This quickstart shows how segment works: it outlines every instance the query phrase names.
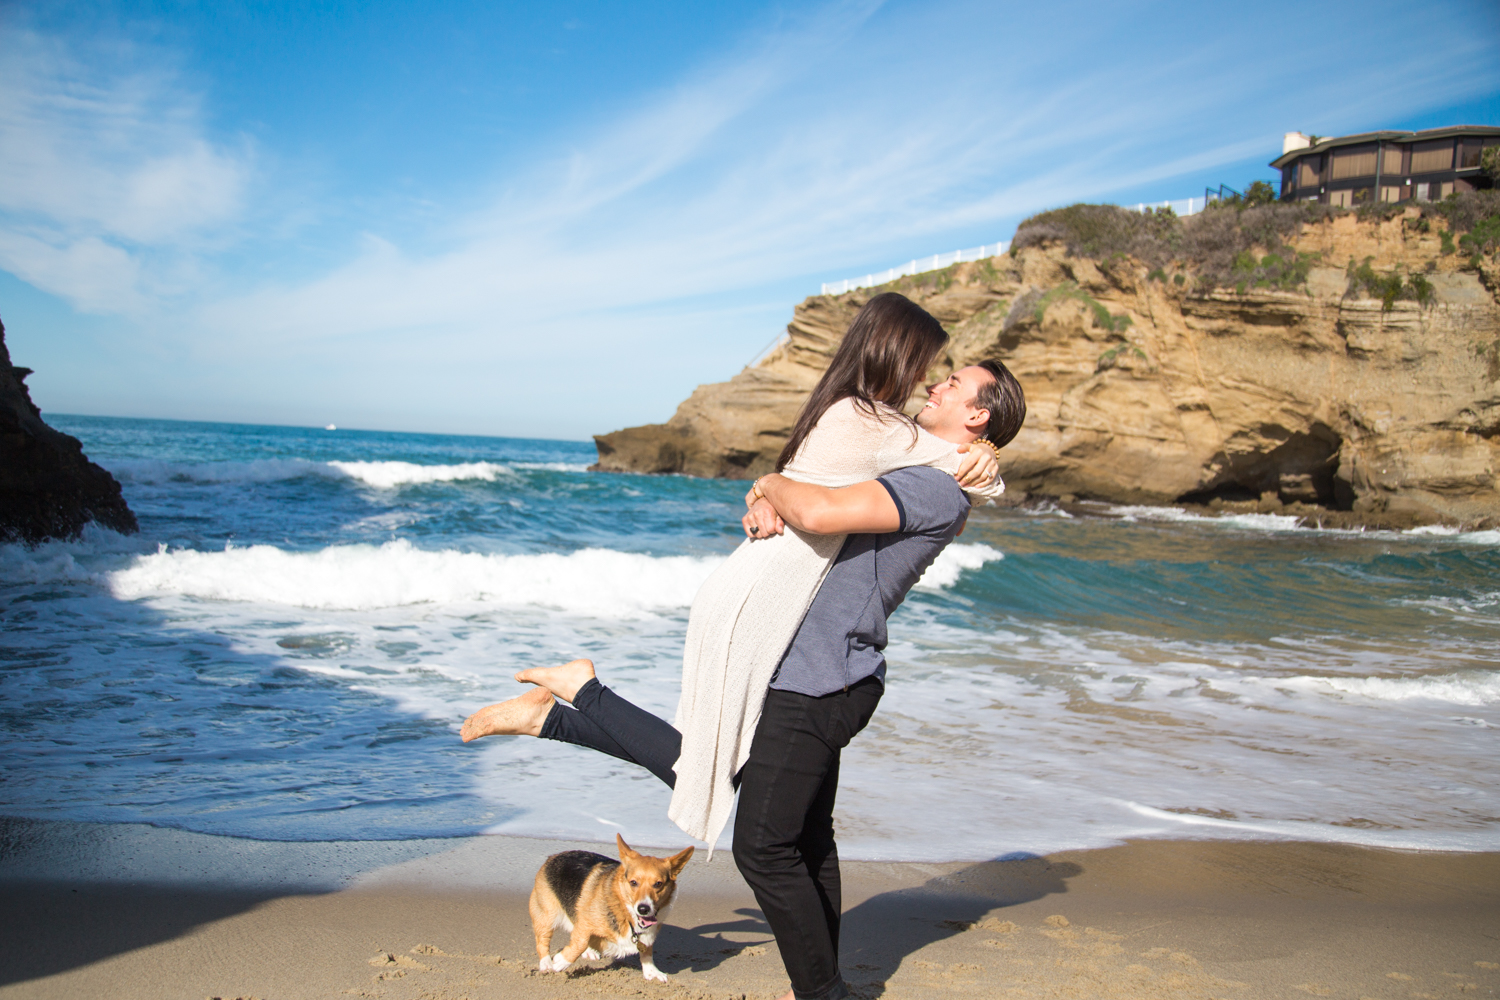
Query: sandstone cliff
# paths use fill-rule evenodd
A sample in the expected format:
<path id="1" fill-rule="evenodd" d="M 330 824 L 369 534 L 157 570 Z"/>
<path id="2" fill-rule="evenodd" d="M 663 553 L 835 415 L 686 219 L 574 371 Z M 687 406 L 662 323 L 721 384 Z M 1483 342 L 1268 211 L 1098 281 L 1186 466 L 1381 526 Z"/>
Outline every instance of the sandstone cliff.
<path id="1" fill-rule="evenodd" d="M 124 501 L 119 484 L 107 471 L 86 459 L 79 440 L 55 430 L 42 421 L 39 410 L 32 402 L 24 382 L 31 370 L 13 366 L 4 341 L 4 326 L 0 323 L 0 541 L 19 541 L 35 544 L 46 539 L 75 537 L 90 520 L 126 534 L 137 530 L 137 520 Z"/>
<path id="2" fill-rule="evenodd" d="M 854 312 L 878 290 L 900 290 L 935 313 L 953 336 L 942 370 L 992 356 L 1005 361 L 1026 388 L 1029 410 L 1024 430 L 1001 456 L 1011 494 L 1149 504 L 1199 503 L 1234 509 L 1289 510 L 1338 522 L 1495 524 L 1500 513 L 1500 312 L 1495 297 L 1500 275 L 1492 247 L 1457 254 L 1447 218 L 1410 209 L 1366 218 L 1334 211 L 1263 238 L 1235 258 L 1246 279 L 1228 288 L 1235 275 L 1226 262 L 1207 280 L 1205 259 L 1070 253 L 1068 240 L 1044 229 L 1015 253 L 840 296 L 810 298 L 797 307 L 784 344 L 727 383 L 700 386 L 667 423 L 598 436 L 599 469 L 749 478 L 770 470 L 800 405 Z M 1200 223 L 1199 238 L 1229 217 Z"/>

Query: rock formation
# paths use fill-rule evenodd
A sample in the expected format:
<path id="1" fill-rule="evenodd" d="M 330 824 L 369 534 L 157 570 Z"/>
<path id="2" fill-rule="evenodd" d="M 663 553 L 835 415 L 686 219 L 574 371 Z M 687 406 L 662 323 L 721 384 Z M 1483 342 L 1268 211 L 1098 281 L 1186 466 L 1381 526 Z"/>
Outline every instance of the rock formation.
<path id="1" fill-rule="evenodd" d="M 1043 239 L 1012 254 L 899 280 L 880 289 L 809 298 L 798 307 L 782 346 L 726 383 L 700 386 L 668 422 L 597 436 L 600 469 L 750 478 L 770 470 L 804 399 L 856 309 L 880 290 L 900 290 L 938 316 L 953 336 L 942 371 L 987 357 L 1003 359 L 1025 387 L 1030 412 L 1022 432 L 1001 455 L 1011 495 L 1150 504 L 1196 503 L 1239 510 L 1291 510 L 1338 524 L 1500 523 L 1500 312 L 1495 298 L 1500 272 L 1494 256 L 1457 254 L 1444 220 L 1411 209 L 1382 219 L 1337 213 L 1305 225 L 1285 242 L 1303 264 L 1292 282 L 1257 282 L 1264 287 L 1215 288 L 1196 277 L 1189 262 L 1153 268 L 1134 257 L 1115 254 L 1098 260 L 1069 254 L 1062 239 Z M 1417 300 L 1370 294 L 1404 279 Z M 1357 261 L 1378 284 L 1356 279 Z"/>
<path id="2" fill-rule="evenodd" d="M 90 520 L 126 534 L 138 531 L 137 520 L 124 501 L 119 484 L 108 472 L 85 458 L 80 441 L 45 424 L 24 383 L 31 370 L 13 366 L 4 341 L 4 326 L 0 323 L 0 541 L 21 541 L 33 545 L 46 539 L 76 537 Z"/>

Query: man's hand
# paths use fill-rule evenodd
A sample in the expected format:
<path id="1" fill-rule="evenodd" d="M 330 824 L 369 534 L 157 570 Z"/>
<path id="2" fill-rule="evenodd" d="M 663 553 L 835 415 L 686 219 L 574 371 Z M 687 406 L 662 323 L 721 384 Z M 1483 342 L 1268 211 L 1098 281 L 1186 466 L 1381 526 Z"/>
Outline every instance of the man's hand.
<path id="1" fill-rule="evenodd" d="M 991 447 L 976 443 L 962 445 L 956 450 L 964 456 L 955 475 L 961 487 L 968 488 L 978 486 L 986 486 L 992 483 L 998 473 L 999 467 L 998 459 Z"/>
<path id="2" fill-rule="evenodd" d="M 748 536 L 753 539 L 769 537 L 774 534 L 779 535 L 784 533 L 785 524 L 768 500 L 761 498 L 754 502 L 742 519 L 742 523 Z"/>

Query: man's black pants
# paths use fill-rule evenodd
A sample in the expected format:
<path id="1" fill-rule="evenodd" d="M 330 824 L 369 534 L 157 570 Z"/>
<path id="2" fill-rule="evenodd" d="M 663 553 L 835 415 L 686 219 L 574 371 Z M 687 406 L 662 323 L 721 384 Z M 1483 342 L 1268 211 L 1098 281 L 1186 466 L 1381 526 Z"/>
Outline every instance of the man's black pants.
<path id="1" fill-rule="evenodd" d="M 845 690 L 819 697 L 769 689 L 747 763 L 738 776 L 740 796 L 732 849 L 738 868 L 751 887 L 774 934 L 796 996 L 802 1000 L 840 1000 L 849 994 L 838 967 L 841 888 L 832 816 L 836 796 L 841 749 L 869 722 L 884 690 L 881 681 L 870 677 Z M 675 780 L 671 767 L 680 753 L 680 734 L 663 720 L 622 699 L 594 679 L 579 690 L 573 702 L 576 712 L 555 704 L 541 730 L 541 737 L 587 746 L 645 767 L 671 787 Z"/>

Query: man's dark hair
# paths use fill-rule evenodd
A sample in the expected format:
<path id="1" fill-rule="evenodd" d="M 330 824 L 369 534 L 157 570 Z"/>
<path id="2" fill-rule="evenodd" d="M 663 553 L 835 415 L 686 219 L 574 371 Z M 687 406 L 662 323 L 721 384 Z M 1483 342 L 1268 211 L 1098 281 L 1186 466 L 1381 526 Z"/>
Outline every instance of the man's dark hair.
<path id="1" fill-rule="evenodd" d="M 989 418 L 984 437 L 1001 449 L 1015 437 L 1024 422 L 1026 411 L 1024 392 L 1018 381 L 1008 369 L 998 360 L 986 359 L 975 364 L 992 375 L 992 380 L 979 388 L 971 405 L 989 411 Z"/>

